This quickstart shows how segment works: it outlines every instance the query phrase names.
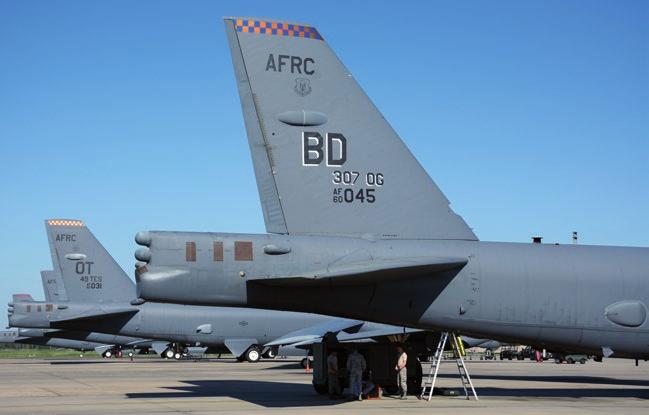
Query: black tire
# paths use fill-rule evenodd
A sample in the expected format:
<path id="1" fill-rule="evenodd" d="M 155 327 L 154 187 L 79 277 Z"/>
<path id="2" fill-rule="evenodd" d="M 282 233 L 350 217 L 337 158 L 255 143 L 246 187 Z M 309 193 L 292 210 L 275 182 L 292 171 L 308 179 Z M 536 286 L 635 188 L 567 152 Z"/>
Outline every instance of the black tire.
<path id="1" fill-rule="evenodd" d="M 567 360 L 567 363 L 570 364 L 574 364 L 575 362 L 573 358 L 569 357 Z"/>
<path id="2" fill-rule="evenodd" d="M 264 353 L 263 357 L 269 359 L 275 359 L 277 356 L 278 352 L 277 348 L 271 347 Z"/>
<path id="3" fill-rule="evenodd" d="M 584 364 L 588 361 L 584 358 L 581 358 L 579 361 L 580 364 Z"/>
<path id="4" fill-rule="evenodd" d="M 245 360 L 251 363 L 255 363 L 260 361 L 261 357 L 261 353 L 258 347 L 256 346 L 251 346 L 244 354 Z"/>
<path id="5" fill-rule="evenodd" d="M 320 384 L 312 383 L 313 386 L 315 390 L 318 394 L 323 395 L 328 394 L 328 386 L 325 382 L 325 384 Z"/>

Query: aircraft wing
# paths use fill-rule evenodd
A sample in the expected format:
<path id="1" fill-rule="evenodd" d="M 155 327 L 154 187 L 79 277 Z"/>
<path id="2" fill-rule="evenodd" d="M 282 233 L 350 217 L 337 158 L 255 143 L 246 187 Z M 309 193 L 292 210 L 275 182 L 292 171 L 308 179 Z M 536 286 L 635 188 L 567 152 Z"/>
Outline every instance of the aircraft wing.
<path id="1" fill-rule="evenodd" d="M 455 258 L 439 257 L 431 258 L 412 258 L 382 259 L 348 263 L 334 264 L 324 270 L 307 274 L 276 278 L 259 278 L 251 279 L 250 282 L 268 285 L 289 286 L 300 286 L 336 283 L 337 284 L 364 284 L 376 281 L 381 281 L 419 277 L 456 269 L 460 269 L 467 264 L 468 259 L 459 257 Z"/>

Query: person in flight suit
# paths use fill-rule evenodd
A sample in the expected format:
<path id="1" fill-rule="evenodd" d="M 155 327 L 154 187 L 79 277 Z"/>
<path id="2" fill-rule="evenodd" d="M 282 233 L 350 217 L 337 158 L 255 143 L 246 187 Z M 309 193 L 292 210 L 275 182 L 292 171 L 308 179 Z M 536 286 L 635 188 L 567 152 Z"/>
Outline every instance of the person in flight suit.
<path id="1" fill-rule="evenodd" d="M 336 397 L 340 395 L 340 390 L 338 372 L 338 360 L 336 351 L 331 351 L 327 359 L 328 388 L 328 392 L 331 399 L 335 399 Z"/>
<path id="2" fill-rule="evenodd" d="M 397 371 L 397 377 L 398 383 L 401 393 L 400 399 L 407 399 L 407 359 L 408 357 L 403 348 L 399 346 L 397 350 L 399 356 L 395 368 L 396 373 Z"/>
<path id="3" fill-rule="evenodd" d="M 353 397 L 362 400 L 362 375 L 366 368 L 366 359 L 359 353 L 357 349 L 353 349 L 351 354 L 348 356 L 346 368 L 347 368 L 349 375 L 349 386 Z"/>

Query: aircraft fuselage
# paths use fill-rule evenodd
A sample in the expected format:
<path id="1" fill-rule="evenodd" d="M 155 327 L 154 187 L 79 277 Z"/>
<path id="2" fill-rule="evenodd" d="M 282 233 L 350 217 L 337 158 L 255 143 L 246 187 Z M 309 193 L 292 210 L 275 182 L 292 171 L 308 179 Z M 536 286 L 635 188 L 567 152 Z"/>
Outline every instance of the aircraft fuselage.
<path id="1" fill-rule="evenodd" d="M 646 306 L 649 302 L 649 248 L 508 243 L 448 240 L 399 240 L 339 237 L 169 232 L 148 232 L 140 236 L 140 243 L 147 246 L 138 256 L 148 258 L 146 266 L 141 266 L 137 273 L 139 295 L 145 299 L 191 304 L 239 306 L 311 312 L 426 329 L 454 329 L 470 335 L 587 352 L 600 355 L 610 349 L 616 356 L 649 358 L 649 325 L 646 320 Z M 358 279 L 317 278 L 328 270 L 353 269 L 380 261 L 425 258 L 465 258 L 466 265 L 423 275 L 388 277 L 377 273 Z"/>

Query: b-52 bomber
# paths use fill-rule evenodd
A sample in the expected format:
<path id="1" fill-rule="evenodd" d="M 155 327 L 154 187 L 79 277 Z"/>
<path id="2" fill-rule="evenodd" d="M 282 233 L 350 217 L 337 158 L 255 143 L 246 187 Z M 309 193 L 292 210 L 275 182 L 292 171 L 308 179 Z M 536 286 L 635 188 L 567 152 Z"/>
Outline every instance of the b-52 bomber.
<path id="1" fill-rule="evenodd" d="M 26 330 L 20 329 L 14 329 L 12 330 L 4 330 L 0 331 L 0 344 L 26 344 L 58 348 L 75 350 L 83 353 L 87 351 L 98 350 L 109 345 L 98 343 L 79 340 L 75 340 L 47 337 L 44 330 L 38 333 L 31 329 Z"/>
<path id="2" fill-rule="evenodd" d="M 319 313 L 432 330 L 449 329 L 473 336 L 562 350 L 577 350 L 598 356 L 649 358 L 649 326 L 646 309 L 649 302 L 649 248 L 481 242 L 464 220 L 451 209 L 448 201 L 314 27 L 260 19 L 226 18 L 226 28 L 267 234 L 240 234 L 146 231 L 136 234 L 138 266 L 136 276 L 141 299 L 189 304 L 253 307 Z"/>
<path id="3" fill-rule="evenodd" d="M 122 343 L 136 343 L 136 339 L 123 340 L 125 335 L 157 340 L 151 346 L 165 357 L 179 359 L 189 346 L 205 347 L 213 353 L 231 353 L 240 360 L 257 361 L 263 356 L 271 358 L 276 356 L 280 347 L 284 347 L 291 353 L 305 356 L 307 351 L 294 349 L 318 341 L 327 334 L 335 334 L 339 340 L 377 337 L 418 331 L 404 328 L 311 314 L 237 308 L 192 306 L 136 301 L 135 285 L 81 220 L 52 219 L 45 222 L 54 271 L 42 273 L 44 287 L 48 293 L 46 302 L 35 302 L 30 298 L 10 303 L 9 322 L 12 327 L 39 329 L 57 329 L 47 331 L 47 337 L 61 337 L 114 343 L 118 337 Z"/>
<path id="4" fill-rule="evenodd" d="M 19 329 L 5 332 L 8 340 L 15 336 L 14 343 L 20 343 L 71 349 L 81 351 L 93 350 L 105 358 L 120 357 L 125 350 L 131 352 L 136 351 L 144 353 L 163 346 L 148 339 L 89 331 L 49 329 L 44 329 L 42 325 L 37 325 L 36 328 L 26 324 L 22 324 Z M 24 311 L 29 317 L 38 316 L 49 316 L 53 309 L 53 301 L 65 301 L 67 293 L 55 271 L 41 271 L 41 275 L 45 297 L 45 301 L 36 301 L 28 294 L 14 294 L 8 308 L 8 316 L 10 323 L 15 320 L 14 315 L 14 310 Z"/>

